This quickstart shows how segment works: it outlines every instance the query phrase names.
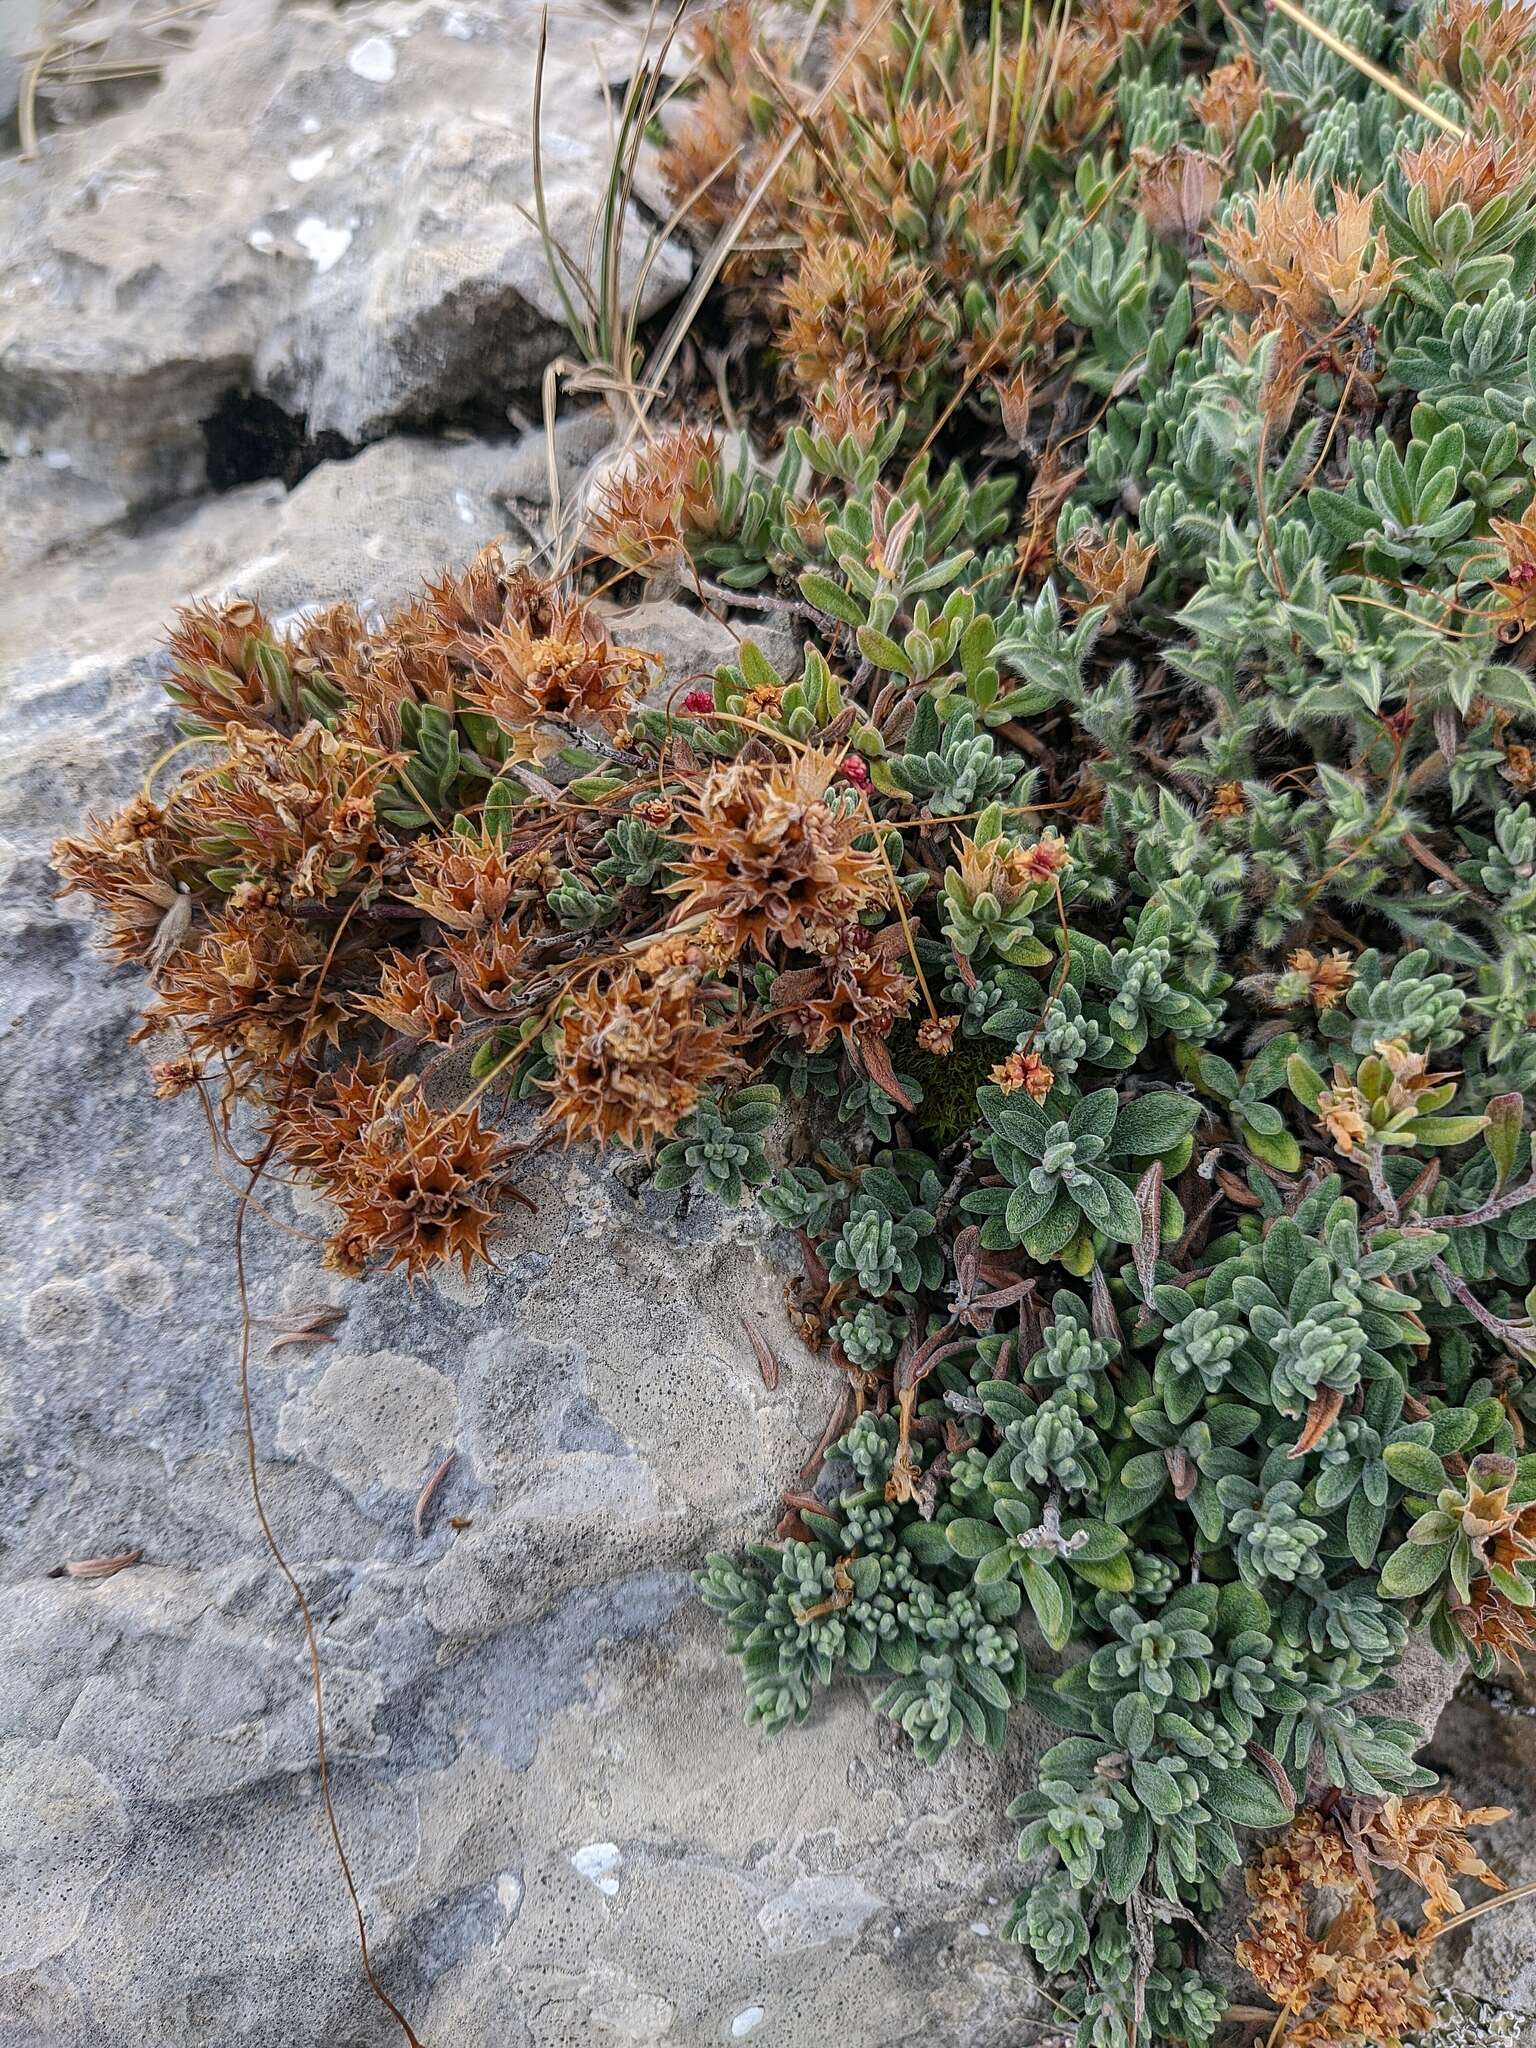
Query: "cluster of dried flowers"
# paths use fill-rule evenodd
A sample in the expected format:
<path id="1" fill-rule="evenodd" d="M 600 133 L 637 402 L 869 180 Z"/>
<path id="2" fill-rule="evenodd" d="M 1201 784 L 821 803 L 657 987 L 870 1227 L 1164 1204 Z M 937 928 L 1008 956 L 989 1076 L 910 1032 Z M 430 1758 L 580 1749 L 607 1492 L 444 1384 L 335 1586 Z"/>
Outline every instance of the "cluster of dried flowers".
<path id="1" fill-rule="evenodd" d="M 1427 1949 L 1442 1925 L 1466 1907 L 1451 1880 L 1469 1878 L 1497 1892 L 1504 1885 L 1467 1839 L 1466 1830 L 1509 1818 L 1506 1808 L 1466 1810 L 1444 1793 L 1411 1799 L 1393 1798 L 1360 1814 L 1341 1809 L 1326 1819 L 1309 1809 L 1278 1840 L 1259 1849 L 1244 1876 L 1252 1908 L 1250 1934 L 1237 1945 L 1236 1956 L 1288 2019 L 1283 2038 L 1295 2048 L 1330 2048 L 1341 2041 L 1388 2042 L 1435 2029 L 1437 2013 L 1426 1973 Z M 1413 1932 L 1378 1911 L 1376 1870 L 1402 1873 L 1424 1894 L 1424 1924 Z"/>
<path id="2" fill-rule="evenodd" d="M 155 1085 L 251 1103 L 277 1160 L 334 1202 L 330 1261 L 346 1273 L 488 1257 L 531 1151 L 551 1141 L 618 1142 L 654 1159 L 657 1185 L 755 1201 L 799 1246 L 791 1313 L 838 1377 L 835 1412 L 771 1543 L 704 1573 L 766 1730 L 792 1726 L 843 1671 L 885 1678 L 880 1704 L 928 1759 L 965 1740 L 997 1747 L 1025 1701 L 1064 1731 L 1014 1811 L 1036 1873 L 1007 1927 L 1057 1985 L 1080 2048 L 1209 2041 L 1225 2001 L 1200 1971 L 1197 1930 L 1257 1830 L 1292 1829 L 1251 1866 L 1256 1930 L 1242 1954 L 1300 2042 L 1392 2044 L 1427 2023 L 1421 1952 L 1481 1860 L 1415 1752 L 1422 1732 L 1379 1705 L 1412 1635 L 1487 1675 L 1536 1639 L 1536 1174 L 1525 1109 L 1536 1079 L 1536 120 L 1536 14 L 1495 0 L 1318 0 L 1323 26 L 1411 90 L 1408 101 L 1255 0 L 1094 0 L 1077 10 L 838 0 L 785 45 L 733 0 L 699 30 L 697 91 L 667 143 L 665 170 L 702 239 L 764 192 L 724 271 L 725 377 L 756 446 L 728 455 L 705 388 L 677 392 L 690 417 L 625 452 L 589 509 L 586 567 L 554 581 L 488 552 L 375 630 L 344 605 L 281 633 L 247 603 L 193 609 L 173 632 L 171 693 L 203 747 L 170 791 L 60 844 L 60 872 L 101 906 L 113 954 L 150 971 Z M 665 688 L 646 653 L 615 641 L 598 579 L 748 599 L 803 642 L 787 674 L 746 638 L 734 663 Z M 1430 1899 L 1421 1937 L 1376 1917 L 1370 1868 L 1409 1873 Z M 1083 1655 L 1054 1683 L 1031 1666 L 1039 1638 Z M 1310 1911 L 1320 1885 L 1348 1900 L 1326 1937 Z"/>

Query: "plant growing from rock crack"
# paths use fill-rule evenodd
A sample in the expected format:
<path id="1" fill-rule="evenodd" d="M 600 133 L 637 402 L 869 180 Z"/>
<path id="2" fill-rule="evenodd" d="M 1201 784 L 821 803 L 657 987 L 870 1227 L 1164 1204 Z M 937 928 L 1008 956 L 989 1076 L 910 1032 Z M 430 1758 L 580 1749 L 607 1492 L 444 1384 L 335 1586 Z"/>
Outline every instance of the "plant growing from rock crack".
<path id="1" fill-rule="evenodd" d="M 782 1730 L 845 1672 L 878 1676 L 881 1706 L 931 1761 L 964 1741 L 997 1748 L 1025 1702 L 1062 1731 L 1013 1811 L 1033 1873 L 1007 1928 L 1061 1988 L 1080 2048 L 1208 2041 L 1222 2013 L 1193 1931 L 1258 1830 L 1292 1829 L 1248 1866 L 1260 1928 L 1243 1954 L 1302 2040 L 1392 2042 L 1428 2021 L 1411 1945 L 1357 1902 L 1350 1946 L 1318 1947 L 1295 1903 L 1322 1870 L 1484 1873 L 1384 1693 L 1415 1634 L 1486 1673 L 1536 1640 L 1536 1178 L 1523 1101 L 1536 1083 L 1536 693 L 1536 154 L 1529 10 L 1330 0 L 1325 25 L 1410 89 L 1404 101 L 1282 14 L 1130 0 L 1064 10 L 915 5 L 824 10 L 838 92 L 816 110 L 744 0 L 696 30 L 697 94 L 669 131 L 665 168 L 702 235 L 760 206 L 725 261 L 724 300 L 743 338 L 715 367 L 762 450 L 709 424 L 717 387 L 674 383 L 691 414 L 622 456 L 588 507 L 589 564 L 553 577 L 487 552 L 378 625 L 343 605 L 281 631 L 248 602 L 191 608 L 172 631 L 168 692 L 206 749 L 169 789 L 59 844 L 60 872 L 103 911 L 112 952 L 150 971 L 158 1091 L 221 1088 L 249 1103 L 280 1161 L 334 1204 L 328 1261 L 347 1273 L 489 1257 L 532 1153 L 581 1138 L 651 1156 L 657 1186 L 757 1204 L 794 1244 L 791 1317 L 839 1378 L 838 1406 L 770 1545 L 710 1561 L 701 1584 L 742 1661 L 753 1721 Z M 606 562 L 634 594 L 656 577 L 792 633 L 667 690 L 597 588 Z"/>

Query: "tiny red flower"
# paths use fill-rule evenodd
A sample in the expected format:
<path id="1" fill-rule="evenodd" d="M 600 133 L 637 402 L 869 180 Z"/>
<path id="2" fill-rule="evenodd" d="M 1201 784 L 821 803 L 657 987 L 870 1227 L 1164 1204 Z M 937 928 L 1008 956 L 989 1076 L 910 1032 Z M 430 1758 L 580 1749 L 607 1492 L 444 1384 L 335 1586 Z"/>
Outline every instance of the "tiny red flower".
<path id="1" fill-rule="evenodd" d="M 703 689 L 689 691 L 682 701 L 682 709 L 686 712 L 696 714 L 713 712 L 715 708 L 714 696 L 710 691 Z"/>
<path id="2" fill-rule="evenodd" d="M 856 787 L 867 792 L 871 787 L 870 775 L 866 764 L 862 757 L 855 753 L 850 753 L 843 760 L 840 770 L 841 775 Z"/>

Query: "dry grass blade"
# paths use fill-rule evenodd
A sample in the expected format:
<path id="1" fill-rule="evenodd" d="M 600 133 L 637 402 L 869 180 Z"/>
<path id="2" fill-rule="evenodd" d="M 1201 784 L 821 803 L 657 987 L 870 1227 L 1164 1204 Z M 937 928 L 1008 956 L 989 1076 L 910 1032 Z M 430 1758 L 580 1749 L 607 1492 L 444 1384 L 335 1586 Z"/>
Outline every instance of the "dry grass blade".
<path id="1" fill-rule="evenodd" d="M 67 1577 L 87 1581 L 104 1580 L 137 1563 L 142 1558 L 142 1551 L 136 1548 L 115 1555 L 68 1561 L 53 1568 L 47 1575 L 51 1578 Z"/>
<path id="2" fill-rule="evenodd" d="M 778 1359 L 764 1337 L 745 1316 L 740 1316 L 739 1321 L 755 1353 L 764 1386 L 770 1392 L 776 1391 L 780 1383 L 781 1371 Z"/>
<path id="3" fill-rule="evenodd" d="M 1269 0 L 1276 10 L 1362 74 L 1447 133 L 1458 139 L 1464 139 L 1467 132 L 1463 126 L 1435 108 L 1394 77 L 1317 21 L 1293 0 Z"/>
<path id="4" fill-rule="evenodd" d="M 415 1504 L 413 1512 L 413 1527 L 418 1540 L 425 1535 L 428 1515 L 436 1495 L 457 1461 L 458 1454 L 455 1450 L 449 1452 L 428 1478 Z"/>
<path id="5" fill-rule="evenodd" d="M 347 1317 L 349 1311 L 343 1307 L 323 1307 L 281 1325 L 266 1354 L 269 1358 L 285 1347 L 315 1343 L 330 1343 L 335 1342 L 334 1331 Z"/>

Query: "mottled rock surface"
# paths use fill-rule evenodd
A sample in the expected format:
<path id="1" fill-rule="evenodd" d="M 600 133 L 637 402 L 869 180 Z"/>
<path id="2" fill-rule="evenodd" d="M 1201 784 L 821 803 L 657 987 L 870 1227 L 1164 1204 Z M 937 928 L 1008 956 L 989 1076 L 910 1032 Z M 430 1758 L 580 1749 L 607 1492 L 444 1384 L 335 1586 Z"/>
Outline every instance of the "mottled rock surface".
<path id="1" fill-rule="evenodd" d="M 1016 1876 L 1003 1804 L 1027 1779 L 1038 1728 L 1005 1757 L 926 1771 L 853 1691 L 778 1745 L 743 1728 L 738 1678 L 688 1580 L 707 1549 L 760 1536 L 824 1421 L 832 1386 L 789 1336 L 772 1259 L 744 1220 L 627 1190 L 625 1180 L 576 1153 L 551 1163 L 504 1239 L 498 1273 L 466 1286 L 347 1285 L 321 1272 L 312 1204 L 276 1187 L 250 1229 L 254 1422 L 267 1509 L 314 1603 L 326 1679 L 335 1795 L 383 1977 L 426 2043 L 571 2048 L 576 2044 L 986 2044 L 1010 2043 L 1032 1993 L 1021 1954 L 991 1938 Z M 236 584 L 278 610 L 348 594 L 382 606 L 506 525 L 532 474 L 531 452 L 392 439 L 299 485 L 256 484 L 43 567 L 8 599 L 0 635 L 17 652 L 0 773 L 7 853 L 0 1241 L 0 1534 L 4 1542 L 0 1674 L 0 2035 L 5 2048 L 125 2048 L 128 2043 L 368 2048 L 399 2038 L 367 1994 L 316 1788 L 310 1678 L 292 1601 L 261 1546 L 245 1477 L 230 1247 L 233 1200 L 214 1174 L 196 1105 L 152 1103 L 131 1029 L 139 989 L 91 951 L 82 912 L 51 900 L 50 834 L 128 795 L 174 734 L 157 682 L 156 641 L 176 600 Z M 277 1324 L 321 1302 L 348 1308 L 334 1343 L 267 1351 Z M 718 635 L 659 618 L 680 674 L 719 658 Z M 48 1576 L 60 1562 L 139 1548 L 142 1562 L 100 1582 Z M 764 1389 L 741 1319 L 761 1329 L 785 1363 L 779 1391 Z M 459 1454 L 418 1540 L 411 1515 L 424 1480 L 451 1448 Z"/>
<path id="2" fill-rule="evenodd" d="M 204 488 L 211 462 L 205 422 L 221 419 L 213 460 L 246 461 L 238 437 L 280 432 L 284 422 L 240 412 L 252 392 L 283 411 L 297 439 L 362 443 L 398 426 L 437 423 L 466 407 L 497 412 L 567 341 L 535 211 L 531 108 L 540 9 L 521 0 L 402 0 L 331 8 L 268 0 L 216 0 L 155 52 L 163 68 L 147 88 L 62 107 L 72 125 L 44 129 L 36 160 L 0 162 L 0 450 L 12 463 L 1 494 L 15 560 L 88 526 Z M 543 157 L 548 226 L 555 243 L 583 264 L 605 175 L 609 116 L 603 83 L 623 84 L 643 46 L 644 19 L 568 7 L 554 10 L 544 88 Z M 624 222 L 621 287 L 651 312 L 683 288 L 692 262 L 680 245 L 666 242 L 642 278 L 649 231 L 633 203 Z"/>

